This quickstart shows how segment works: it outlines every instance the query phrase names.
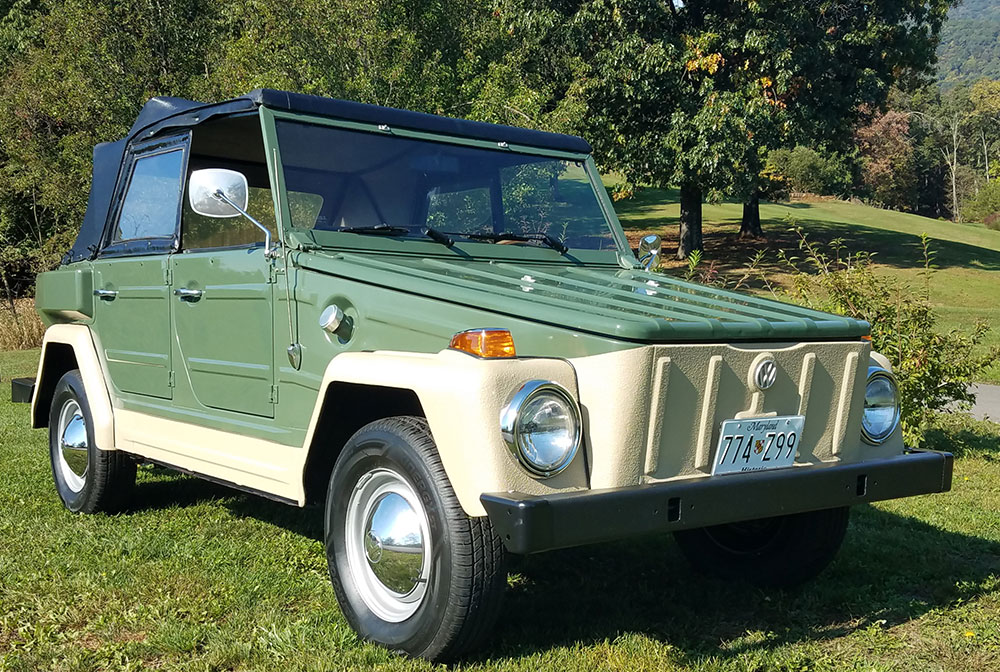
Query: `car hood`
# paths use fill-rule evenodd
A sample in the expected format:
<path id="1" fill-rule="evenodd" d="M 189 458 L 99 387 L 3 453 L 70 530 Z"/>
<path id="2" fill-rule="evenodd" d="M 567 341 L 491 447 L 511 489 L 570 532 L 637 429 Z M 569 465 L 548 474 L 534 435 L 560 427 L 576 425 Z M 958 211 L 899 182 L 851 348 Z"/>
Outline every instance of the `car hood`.
<path id="1" fill-rule="evenodd" d="M 791 341 L 859 338 L 869 333 L 869 325 L 863 321 L 816 311 L 747 294 L 718 289 L 640 270 L 562 265 L 533 265 L 495 261 L 460 261 L 436 258 L 378 257 L 362 254 L 309 252 L 298 256 L 297 263 L 304 268 L 514 317 L 633 342 L 678 342 L 748 340 Z"/>

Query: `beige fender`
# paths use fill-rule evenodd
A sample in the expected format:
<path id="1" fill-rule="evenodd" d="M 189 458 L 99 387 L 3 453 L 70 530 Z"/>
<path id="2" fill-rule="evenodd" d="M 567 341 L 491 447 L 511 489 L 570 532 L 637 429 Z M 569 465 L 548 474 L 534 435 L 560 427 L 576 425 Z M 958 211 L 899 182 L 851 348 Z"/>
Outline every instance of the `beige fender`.
<path id="1" fill-rule="evenodd" d="M 482 493 L 512 490 L 528 494 L 543 494 L 587 488 L 584 452 L 582 448 L 568 468 L 558 476 L 542 480 L 531 477 L 518 463 L 501 437 L 499 426 L 500 412 L 519 388 L 527 381 L 537 379 L 558 382 L 576 396 L 578 392 L 575 370 L 567 361 L 559 359 L 480 359 L 456 351 L 445 351 L 435 354 L 421 354 L 377 351 L 340 354 L 329 363 L 322 379 L 320 400 L 313 414 L 305 445 L 313 445 L 313 439 L 326 389 L 335 382 L 372 385 L 412 390 L 420 401 L 448 477 L 462 507 L 471 516 L 486 515 L 479 498 Z"/>
<path id="2" fill-rule="evenodd" d="M 46 370 L 47 355 L 54 344 L 63 344 L 72 348 L 84 385 L 92 415 L 94 440 L 97 447 L 102 450 L 115 450 L 114 417 L 111 400 L 102 366 L 89 327 L 81 324 L 59 324 L 48 327 L 44 336 L 39 364 L 35 394 L 32 400 L 32 427 L 46 426 L 49 412 L 45 390 L 56 384 L 63 372 Z M 45 407 L 39 407 L 41 397 Z"/>

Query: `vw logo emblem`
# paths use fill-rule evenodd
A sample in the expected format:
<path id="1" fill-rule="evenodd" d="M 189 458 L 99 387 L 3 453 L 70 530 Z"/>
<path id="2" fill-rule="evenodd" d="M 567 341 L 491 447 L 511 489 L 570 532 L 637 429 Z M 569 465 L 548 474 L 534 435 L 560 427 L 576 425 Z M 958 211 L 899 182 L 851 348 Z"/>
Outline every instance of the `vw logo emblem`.
<path id="1" fill-rule="evenodd" d="M 774 360 L 770 359 L 765 359 L 758 364 L 754 373 L 753 379 L 754 383 L 759 390 L 765 390 L 771 387 L 775 383 L 777 375 L 777 366 Z"/>

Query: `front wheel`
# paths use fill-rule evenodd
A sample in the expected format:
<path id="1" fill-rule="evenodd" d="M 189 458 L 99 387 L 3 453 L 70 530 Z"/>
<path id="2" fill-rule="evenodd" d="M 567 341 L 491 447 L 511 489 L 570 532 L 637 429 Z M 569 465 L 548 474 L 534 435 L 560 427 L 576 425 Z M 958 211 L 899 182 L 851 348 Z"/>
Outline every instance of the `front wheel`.
<path id="1" fill-rule="evenodd" d="M 849 519 L 849 507 L 844 507 L 676 532 L 674 536 L 681 550 L 694 568 L 724 579 L 740 581 L 763 587 L 791 587 L 815 578 L 834 558 L 844 538 Z"/>
<path id="2" fill-rule="evenodd" d="M 347 442 L 334 467 L 327 495 L 325 519 L 326 552 L 333 586 L 345 617 L 360 636 L 402 653 L 435 661 L 452 660 L 476 646 L 488 633 L 498 613 L 506 582 L 503 544 L 487 518 L 468 517 L 459 504 L 444 471 L 425 419 L 414 417 L 397 417 L 376 421 L 362 428 Z"/>

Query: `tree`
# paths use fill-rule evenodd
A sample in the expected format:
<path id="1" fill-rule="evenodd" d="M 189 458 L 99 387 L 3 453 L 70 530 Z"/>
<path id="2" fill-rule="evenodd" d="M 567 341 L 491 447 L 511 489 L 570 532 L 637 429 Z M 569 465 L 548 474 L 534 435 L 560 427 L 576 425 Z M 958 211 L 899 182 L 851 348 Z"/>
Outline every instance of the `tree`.
<path id="1" fill-rule="evenodd" d="M 968 87 L 960 86 L 946 92 L 943 96 L 934 95 L 924 109 L 913 109 L 909 113 L 928 128 L 935 137 L 942 157 L 948 169 L 951 193 L 951 209 L 952 221 L 962 222 L 959 187 L 962 164 L 961 160 L 972 118 L 972 108 Z"/>
<path id="2" fill-rule="evenodd" d="M 933 59 L 935 43 L 949 0 L 904 0 L 866 5 L 834 1 L 790 3 L 773 0 L 693 0 L 679 3 L 644 0 L 603 0 L 549 1 L 507 0 L 499 11 L 527 45 L 523 63 L 528 81 L 560 83 L 548 90 L 555 97 L 572 90 L 587 106 L 580 128 L 593 143 L 601 166 L 624 175 L 626 193 L 644 184 L 680 186 L 689 205 L 697 190 L 712 200 L 728 194 L 748 202 L 747 229 L 753 233 L 768 151 L 805 142 L 832 147 L 849 140 L 859 108 L 882 106 L 893 81 L 926 73 Z M 682 217 L 678 257 L 698 248 L 700 221 L 687 206 Z"/>
<path id="3" fill-rule="evenodd" d="M 54 265 L 69 246 L 86 208 L 93 145 L 123 136 L 146 99 L 159 94 L 217 101 L 263 85 L 460 116 L 488 115 L 490 100 L 483 92 L 513 91 L 528 100 L 526 89 L 506 86 L 514 79 L 495 70 L 511 40 L 481 0 L 388 0 L 373 6 L 364 0 L 343 0 L 334 4 L 317 0 L 63 0 L 0 0 L 0 244 L 18 252 L 3 259 L 32 260 L 29 268 L 20 263 L 12 270 L 30 280 L 34 273 Z M 0 271 L 11 266 L 0 260 Z M 541 125 L 536 118 L 525 125 Z"/>
<path id="4" fill-rule="evenodd" d="M 883 113 L 875 113 L 868 123 L 860 126 L 855 132 L 855 141 L 858 150 L 861 170 L 861 186 L 865 195 L 878 206 L 902 210 L 915 210 L 917 179 L 914 148 L 911 136 L 911 116 L 903 111 L 890 109 Z"/>
<path id="5" fill-rule="evenodd" d="M 990 158 L 1000 144 L 1000 81 L 984 79 L 975 83 L 970 89 L 969 98 L 972 106 L 970 124 L 981 145 L 985 180 L 988 184 L 991 179 Z"/>

